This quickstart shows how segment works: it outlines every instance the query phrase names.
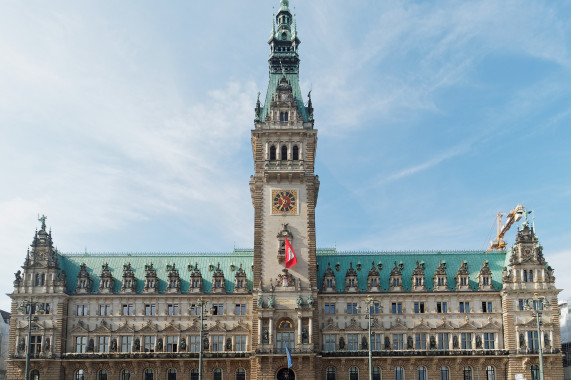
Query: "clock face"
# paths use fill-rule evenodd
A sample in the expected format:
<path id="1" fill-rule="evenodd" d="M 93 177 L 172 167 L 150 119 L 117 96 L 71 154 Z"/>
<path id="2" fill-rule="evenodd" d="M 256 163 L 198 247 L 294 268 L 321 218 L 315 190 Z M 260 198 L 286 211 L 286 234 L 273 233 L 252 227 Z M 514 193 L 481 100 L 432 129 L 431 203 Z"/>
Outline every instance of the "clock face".
<path id="1" fill-rule="evenodd" d="M 293 214 L 297 213 L 297 190 L 272 190 L 272 214 Z"/>

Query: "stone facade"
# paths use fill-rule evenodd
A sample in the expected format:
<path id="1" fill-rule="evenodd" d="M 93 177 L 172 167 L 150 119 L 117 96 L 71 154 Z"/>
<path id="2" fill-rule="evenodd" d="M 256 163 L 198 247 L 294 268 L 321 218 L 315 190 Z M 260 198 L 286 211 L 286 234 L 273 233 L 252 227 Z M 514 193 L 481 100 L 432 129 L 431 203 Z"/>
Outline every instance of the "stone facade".
<path id="1" fill-rule="evenodd" d="M 6 360 L 8 359 L 9 339 L 9 331 L 10 317 L 10 313 L 0 310 L 0 317 L 1 315 L 0 324 L 0 380 L 6 380 L 7 363 Z"/>
<path id="2" fill-rule="evenodd" d="M 235 250 L 229 254 L 66 254 L 56 251 L 44 218 L 14 282 L 8 368 L 8 379 L 24 379 L 26 350 L 31 352 L 32 379 L 107 380 L 198 379 L 199 349 L 204 351 L 204 379 L 311 380 L 351 380 L 368 378 L 368 348 L 372 350 L 373 379 L 508 380 L 521 373 L 531 379 L 537 368 L 539 343 L 543 347 L 546 379 L 563 380 L 557 296 L 552 269 L 546 262 L 532 226 L 525 222 L 518 231 L 515 243 L 508 251 L 484 252 L 338 252 L 334 249 L 316 249 L 315 211 L 320 183 L 314 171 L 317 140 L 311 97 L 305 102 L 299 86 L 299 40 L 288 0 L 281 0 L 270 38 L 269 83 L 264 105 L 257 99 L 254 127 L 251 133 L 254 167 L 250 187 L 254 211 L 254 250 Z M 535 305 L 542 310 L 542 334 L 536 335 L 535 316 L 524 308 L 524 301 L 536 295 L 544 297 L 554 306 Z M 36 306 L 28 340 L 28 319 L 20 303 L 32 300 Z M 285 246 L 290 243 L 297 255 L 297 264 L 286 269 Z M 204 339 L 200 339 L 201 313 L 206 314 Z M 286 346 L 292 354 L 292 370 L 287 369 Z"/>

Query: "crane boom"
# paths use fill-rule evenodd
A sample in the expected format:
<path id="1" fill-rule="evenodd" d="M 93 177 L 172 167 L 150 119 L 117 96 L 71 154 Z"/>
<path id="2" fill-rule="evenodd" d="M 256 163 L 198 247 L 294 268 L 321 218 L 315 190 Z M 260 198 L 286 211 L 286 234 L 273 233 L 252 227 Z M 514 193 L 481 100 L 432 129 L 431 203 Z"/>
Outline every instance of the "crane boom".
<path id="1" fill-rule="evenodd" d="M 506 233 L 514 223 L 520 220 L 525 212 L 525 209 L 523 205 L 518 205 L 507 213 L 498 212 L 496 219 L 497 219 L 497 234 L 495 239 L 491 241 L 487 251 L 498 250 L 504 249 L 507 245 L 504 239 Z M 506 221 L 504 225 L 502 225 L 502 220 L 505 215 Z"/>

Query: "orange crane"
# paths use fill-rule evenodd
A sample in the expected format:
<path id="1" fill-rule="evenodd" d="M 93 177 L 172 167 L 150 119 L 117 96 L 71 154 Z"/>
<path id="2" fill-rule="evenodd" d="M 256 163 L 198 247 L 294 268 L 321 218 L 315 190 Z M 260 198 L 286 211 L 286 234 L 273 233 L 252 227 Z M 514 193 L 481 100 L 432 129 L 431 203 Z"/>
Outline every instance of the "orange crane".
<path id="1" fill-rule="evenodd" d="M 497 250 L 501 250 L 505 249 L 507 245 L 504 239 L 505 234 L 509 230 L 513 223 L 519 221 L 526 212 L 523 205 L 518 205 L 507 213 L 498 212 L 496 219 L 497 221 L 497 235 L 495 239 L 491 241 L 487 251 Z M 506 223 L 502 226 L 502 220 L 505 215 L 506 219 Z"/>

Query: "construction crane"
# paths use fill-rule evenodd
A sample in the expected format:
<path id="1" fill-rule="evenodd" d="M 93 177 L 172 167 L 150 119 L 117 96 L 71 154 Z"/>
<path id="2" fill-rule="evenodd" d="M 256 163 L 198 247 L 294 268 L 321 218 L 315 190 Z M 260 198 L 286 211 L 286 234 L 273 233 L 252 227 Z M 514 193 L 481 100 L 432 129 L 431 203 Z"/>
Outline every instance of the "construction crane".
<path id="1" fill-rule="evenodd" d="M 496 219 L 497 223 L 497 234 L 495 239 L 491 241 L 487 251 L 499 250 L 503 250 L 507 245 L 504 239 L 505 234 L 509 230 L 513 223 L 519 221 L 526 212 L 523 205 L 518 205 L 507 213 L 498 212 Z M 504 216 L 506 217 L 506 221 L 504 225 L 502 225 L 502 221 Z"/>

